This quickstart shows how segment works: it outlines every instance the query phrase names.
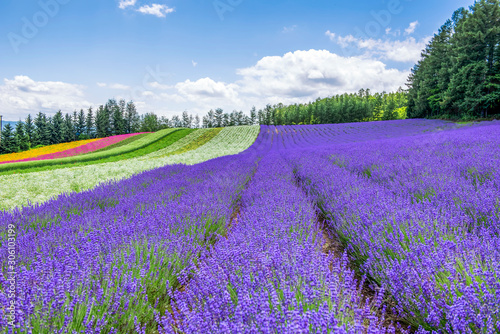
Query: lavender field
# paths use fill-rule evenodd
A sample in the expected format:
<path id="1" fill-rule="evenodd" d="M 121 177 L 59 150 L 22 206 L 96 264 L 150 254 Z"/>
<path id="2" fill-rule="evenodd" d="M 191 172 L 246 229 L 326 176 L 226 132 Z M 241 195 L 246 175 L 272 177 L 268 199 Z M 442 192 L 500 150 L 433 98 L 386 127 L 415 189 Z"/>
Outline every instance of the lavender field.
<path id="1" fill-rule="evenodd" d="M 460 127 L 438 120 L 404 120 L 330 125 L 261 126 L 256 141 L 243 152 L 192 165 L 175 164 L 144 172 L 124 180 L 109 182 L 80 193 L 65 194 L 45 203 L 0 212 L 0 310 L 0 333 L 500 333 L 500 122 L 488 122 Z"/>

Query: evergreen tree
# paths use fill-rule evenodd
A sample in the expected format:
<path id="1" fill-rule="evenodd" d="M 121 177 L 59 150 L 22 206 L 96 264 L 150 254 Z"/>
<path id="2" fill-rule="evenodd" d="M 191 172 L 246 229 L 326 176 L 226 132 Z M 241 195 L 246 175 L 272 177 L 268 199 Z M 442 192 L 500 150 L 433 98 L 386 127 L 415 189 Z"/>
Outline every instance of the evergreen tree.
<path id="1" fill-rule="evenodd" d="M 159 121 L 157 115 L 153 113 L 146 113 L 142 118 L 141 132 L 155 132 L 159 130 Z"/>
<path id="2" fill-rule="evenodd" d="M 14 133 L 17 151 L 25 151 L 30 149 L 29 140 L 26 134 L 25 129 L 24 123 L 22 121 L 18 121 L 17 125 L 16 123 L 15 133 Z"/>
<path id="3" fill-rule="evenodd" d="M 113 134 L 116 135 L 120 135 L 125 133 L 125 120 L 124 120 L 121 108 L 118 106 L 114 106 L 112 110 L 113 110 Z"/>
<path id="4" fill-rule="evenodd" d="M 34 139 L 35 126 L 33 122 L 33 120 L 30 114 L 29 113 L 25 120 L 25 131 L 29 145 L 29 148 L 33 147 L 34 143 L 33 141 Z"/>
<path id="5" fill-rule="evenodd" d="M 19 151 L 19 146 L 17 142 L 16 141 L 12 126 L 8 122 L 4 127 L 1 133 L 2 138 L 1 139 L 1 149 L 2 153 L 14 153 Z"/>
<path id="6" fill-rule="evenodd" d="M 191 124 L 192 120 L 191 120 L 187 111 L 184 111 L 182 114 L 182 127 L 187 128 L 191 128 Z"/>
<path id="7" fill-rule="evenodd" d="M 102 138 L 107 136 L 109 131 L 109 114 L 106 108 L 101 105 L 97 110 L 96 113 L 95 125 L 96 129 L 96 137 L 98 138 Z"/>
<path id="8" fill-rule="evenodd" d="M 253 106 L 250 111 L 250 119 L 251 125 L 257 124 L 256 123 L 257 119 L 257 115 L 255 106 Z"/>
<path id="9" fill-rule="evenodd" d="M 136 109 L 136 108 L 135 104 L 131 101 L 127 103 L 126 108 L 126 129 L 127 133 L 135 133 L 139 131 L 140 127 L 140 117 Z"/>
<path id="10" fill-rule="evenodd" d="M 86 125 L 85 114 L 83 109 L 82 108 L 78 114 L 76 123 L 75 128 L 75 134 L 77 139 L 82 139 L 86 138 L 86 134 L 85 136 L 86 130 Z"/>
<path id="11" fill-rule="evenodd" d="M 500 109 L 500 0 L 479 0 L 468 10 L 461 8 L 454 13 L 451 20 L 448 20 L 434 37 L 422 54 L 422 58 L 414 67 L 408 81 L 408 116 L 413 117 L 424 117 L 445 115 L 463 118 L 485 117 L 490 113 Z"/>
<path id="12" fill-rule="evenodd" d="M 64 122 L 64 117 L 60 109 L 52 118 L 51 120 L 50 127 L 49 132 L 50 130 L 50 144 L 56 144 L 64 142 L 63 130 Z M 71 122 L 71 117 L 70 120 Z"/>
<path id="13" fill-rule="evenodd" d="M 223 126 L 224 118 L 224 114 L 222 109 L 221 108 L 217 108 L 215 111 L 214 116 L 215 120 L 215 124 L 213 124 L 213 127 L 221 127 Z"/>
<path id="14" fill-rule="evenodd" d="M 95 133 L 94 132 L 94 117 L 92 108 L 90 107 L 88 110 L 87 115 L 85 121 L 85 126 L 86 134 L 88 138 L 94 138 Z"/>
<path id="15" fill-rule="evenodd" d="M 73 119 L 69 114 L 65 114 L 64 121 L 61 128 L 62 136 L 62 142 L 70 142 L 74 141 L 76 136 L 75 135 Z"/>
<path id="16" fill-rule="evenodd" d="M 46 115 L 41 112 L 39 112 L 34 120 L 34 127 L 35 125 L 32 141 L 32 147 L 35 147 L 41 145 L 48 145 L 47 140 L 45 137 L 46 129 L 48 126 L 47 122 Z"/>

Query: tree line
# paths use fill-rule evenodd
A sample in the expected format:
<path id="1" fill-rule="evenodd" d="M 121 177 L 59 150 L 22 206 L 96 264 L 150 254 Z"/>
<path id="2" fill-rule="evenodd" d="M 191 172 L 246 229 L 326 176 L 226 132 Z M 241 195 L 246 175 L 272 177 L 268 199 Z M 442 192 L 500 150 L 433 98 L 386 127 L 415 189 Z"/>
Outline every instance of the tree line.
<path id="1" fill-rule="evenodd" d="M 420 117 L 435 117 L 463 119 L 471 119 L 488 117 L 493 113 L 498 113 L 500 106 L 500 0 L 479 0 L 468 9 L 461 8 L 455 11 L 451 19 L 446 21 L 422 53 L 421 59 L 414 67 L 408 81 L 408 116 L 413 118 Z"/>
<path id="2" fill-rule="evenodd" d="M 338 95 L 303 104 L 284 105 L 280 103 L 275 105 L 268 104 L 265 108 L 258 110 L 253 106 L 248 115 L 242 111 L 225 112 L 220 108 L 210 111 L 201 118 L 184 111 L 181 116 L 175 115 L 169 118 L 151 112 L 140 116 L 133 102 L 118 101 L 111 99 L 94 111 L 91 107 L 86 112 L 82 109 L 71 114 L 63 114 L 60 110 L 50 117 L 40 111 L 35 118 L 28 114 L 24 122 L 19 121 L 14 129 L 9 123 L 3 128 L 0 146 L 0 153 L 13 153 L 43 146 L 87 139 L 139 132 L 152 132 L 167 128 L 210 128 L 259 124 L 264 125 L 284 125 L 337 123 L 397 119 L 406 118 L 406 93 L 401 89 L 393 93 L 371 93 L 369 89 L 362 89 L 358 93 Z"/>
<path id="3" fill-rule="evenodd" d="M 133 102 L 117 101 L 111 98 L 107 103 L 94 110 L 90 108 L 85 112 L 82 108 L 79 112 L 75 111 L 71 114 L 63 114 L 60 110 L 52 116 L 48 116 L 40 111 L 34 118 L 29 114 L 24 121 L 19 121 L 14 128 L 8 123 L 3 129 L 0 146 L 0 153 L 11 153 L 23 151 L 38 147 L 68 142 L 137 132 L 142 130 L 148 132 L 146 116 L 139 115 Z"/>

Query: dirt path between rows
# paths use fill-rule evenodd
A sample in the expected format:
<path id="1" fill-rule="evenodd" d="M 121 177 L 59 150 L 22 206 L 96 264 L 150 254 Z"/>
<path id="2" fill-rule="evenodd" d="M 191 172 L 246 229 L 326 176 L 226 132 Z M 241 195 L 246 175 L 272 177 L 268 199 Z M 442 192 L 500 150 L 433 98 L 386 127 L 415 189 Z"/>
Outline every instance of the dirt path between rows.
<path id="1" fill-rule="evenodd" d="M 386 295 L 381 306 L 377 308 L 376 316 L 377 315 L 379 319 L 385 318 L 381 325 L 387 328 L 394 327 L 396 334 L 410 333 L 414 333 L 417 331 L 408 323 L 394 312 L 395 306 L 393 299 L 389 296 Z M 316 214 L 318 226 L 325 241 L 322 247 L 322 252 L 326 254 L 334 253 L 334 259 L 341 259 L 346 250 L 327 220 L 322 213 L 318 210 Z M 373 306 L 377 292 L 373 289 L 368 280 L 363 279 L 359 270 L 348 257 L 348 267 L 355 272 L 355 277 L 358 282 L 363 282 L 363 284 L 359 290 L 362 305 L 365 305 L 366 301 L 370 300 Z"/>

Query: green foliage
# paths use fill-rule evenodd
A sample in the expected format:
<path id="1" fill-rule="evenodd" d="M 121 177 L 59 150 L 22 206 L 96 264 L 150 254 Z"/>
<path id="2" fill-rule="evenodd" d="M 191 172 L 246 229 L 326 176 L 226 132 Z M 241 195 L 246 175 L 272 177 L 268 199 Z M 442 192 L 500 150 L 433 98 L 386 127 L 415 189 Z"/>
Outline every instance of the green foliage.
<path id="1" fill-rule="evenodd" d="M 7 123 L 1 133 L 1 138 L 0 149 L 2 153 L 14 153 L 19 151 L 19 146 L 17 140 L 16 142 L 16 137 L 10 123 Z"/>
<path id="2" fill-rule="evenodd" d="M 15 134 L 16 147 L 18 151 L 24 151 L 29 149 L 30 147 L 29 139 L 25 131 L 25 127 L 23 122 L 19 121 L 16 125 Z"/>
<path id="3" fill-rule="evenodd" d="M 408 117 L 438 117 L 444 115 L 448 117 L 467 120 L 486 117 L 500 107 L 500 33 L 500 0 L 479 0 L 468 10 L 461 8 L 454 13 L 452 19 L 447 21 L 433 38 L 422 54 L 422 59 L 415 65 L 409 78 Z"/>
<path id="4" fill-rule="evenodd" d="M 258 123 L 266 125 L 320 124 L 358 122 L 380 120 L 406 119 L 407 93 L 401 89 L 393 93 L 381 93 L 371 94 L 369 89 L 366 90 L 362 89 L 356 94 L 348 94 L 338 95 L 314 101 L 306 104 L 297 104 L 286 106 L 282 104 L 272 105 L 267 105 L 265 109 L 258 111 Z"/>

